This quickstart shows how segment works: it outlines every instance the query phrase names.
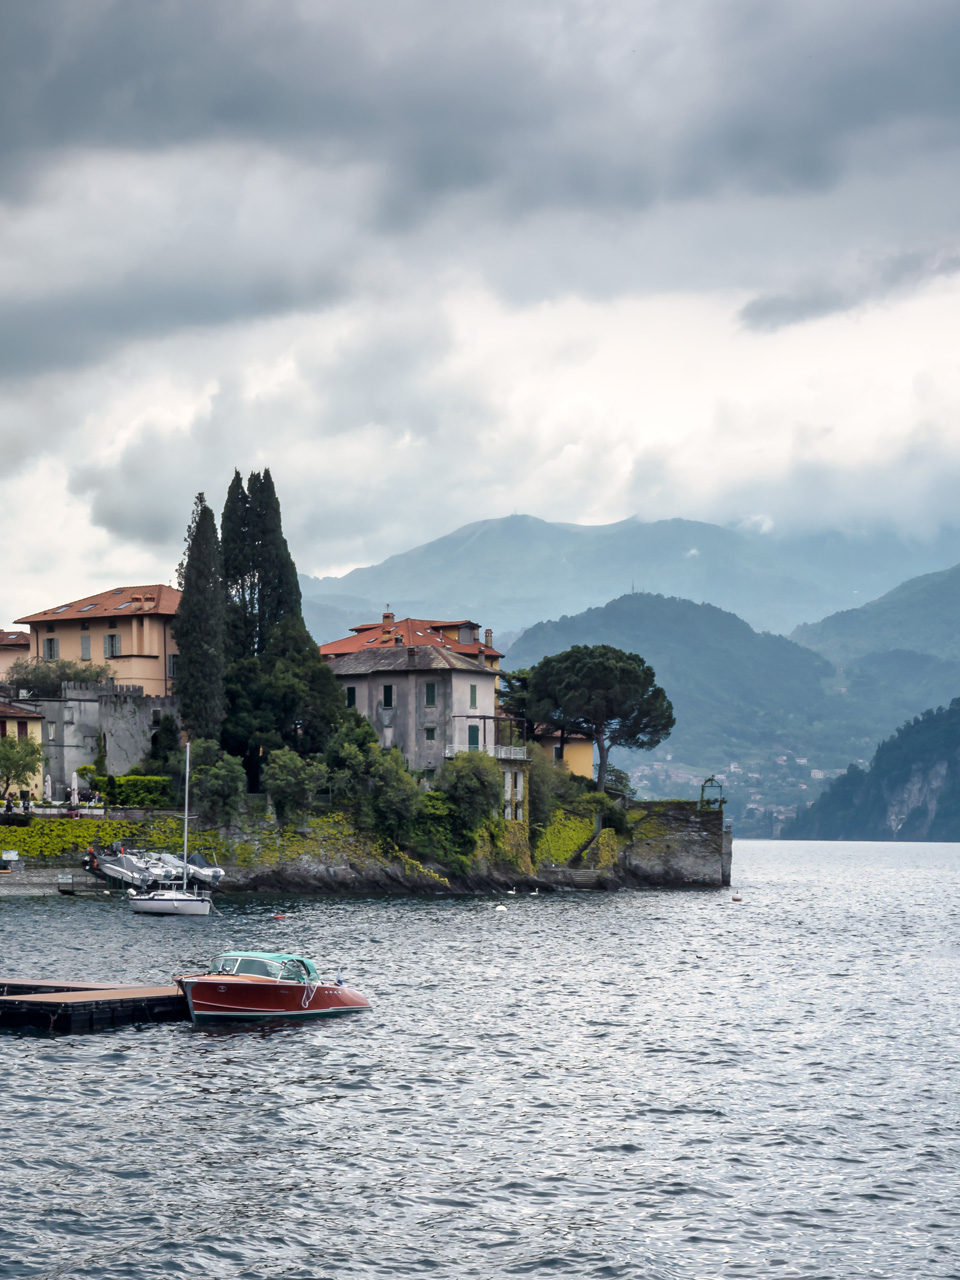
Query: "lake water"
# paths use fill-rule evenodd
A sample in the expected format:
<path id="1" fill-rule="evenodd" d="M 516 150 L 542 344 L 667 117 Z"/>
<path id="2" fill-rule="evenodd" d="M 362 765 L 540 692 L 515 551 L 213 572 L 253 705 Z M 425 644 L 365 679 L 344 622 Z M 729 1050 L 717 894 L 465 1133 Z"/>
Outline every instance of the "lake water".
<path id="1" fill-rule="evenodd" d="M 737 842 L 733 876 L 744 902 L 732 903 L 730 890 L 430 900 L 226 899 L 207 921 L 134 918 L 123 902 L 29 897 L 0 901 L 5 974 L 162 982 L 229 947 L 303 951 L 371 996 L 374 1011 L 330 1024 L 205 1030 L 177 1023 L 65 1038 L 2 1035 L 0 1275 L 37 1278 L 202 1276 L 240 1278 L 482 1277 L 811 1278 L 960 1276 L 960 1024 L 957 1001 L 960 846 Z"/>

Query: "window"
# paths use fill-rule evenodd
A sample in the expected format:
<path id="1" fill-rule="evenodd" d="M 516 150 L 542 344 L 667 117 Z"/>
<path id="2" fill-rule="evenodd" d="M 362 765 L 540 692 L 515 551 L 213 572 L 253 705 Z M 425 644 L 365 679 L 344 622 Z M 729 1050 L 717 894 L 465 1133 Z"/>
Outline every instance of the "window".
<path id="1" fill-rule="evenodd" d="M 470 700 L 469 704 L 471 709 L 477 709 L 477 684 L 470 684 Z"/>
<path id="2" fill-rule="evenodd" d="M 121 655 L 121 639 L 119 634 L 107 634 L 104 638 L 104 656 L 108 658 L 117 657 Z"/>
<path id="3" fill-rule="evenodd" d="M 468 725 L 468 749 L 471 751 L 478 751 L 480 746 L 479 739 L 479 725 Z"/>
<path id="4" fill-rule="evenodd" d="M 384 709 L 389 709 L 393 708 L 394 702 L 394 685 L 385 685 L 383 688 L 383 705 Z"/>
<path id="5" fill-rule="evenodd" d="M 47 623 L 45 628 L 47 633 L 51 633 L 55 632 L 55 623 Z"/>
<path id="6" fill-rule="evenodd" d="M 7 723 L 5 719 L 0 721 L 0 739 L 7 737 Z"/>
<path id="7" fill-rule="evenodd" d="M 553 748 L 553 755 L 555 760 L 559 760 L 563 759 L 562 747 L 559 745 L 555 745 Z"/>
<path id="8" fill-rule="evenodd" d="M 427 742 L 434 742 L 436 739 L 436 731 L 435 727 L 427 727 L 425 730 L 425 738 Z"/>
<path id="9" fill-rule="evenodd" d="M 81 631 L 89 631 L 90 627 L 90 624 L 88 620 L 81 621 Z"/>
<path id="10" fill-rule="evenodd" d="M 116 629 L 118 624 L 116 618 L 111 618 L 108 622 L 108 627 L 112 629 Z"/>
<path id="11" fill-rule="evenodd" d="M 59 659 L 59 640 L 56 638 L 45 638 L 43 644 L 43 655 L 45 660 L 50 661 L 54 661 Z"/>
<path id="12" fill-rule="evenodd" d="M 425 686 L 425 707 L 436 707 L 436 684 L 432 682 L 428 682 Z"/>
<path id="13" fill-rule="evenodd" d="M 48 732 L 48 740 L 52 742 L 56 740 L 56 724 L 52 722 L 48 722 L 47 728 Z"/>
<path id="14" fill-rule="evenodd" d="M 435 777 L 435 769 L 428 769 L 424 771 L 424 778 L 428 781 L 432 781 Z"/>
<path id="15" fill-rule="evenodd" d="M 91 638 L 89 633 L 83 633 L 80 638 L 81 644 L 81 660 L 90 660 L 91 656 Z"/>
<path id="16" fill-rule="evenodd" d="M 169 654 L 167 658 L 167 674 L 170 679 L 176 678 L 178 673 L 179 658 L 179 654 Z"/>
<path id="17" fill-rule="evenodd" d="M 515 820 L 519 822 L 523 822 L 523 808 L 522 804 L 516 804 L 514 812 L 515 812 Z"/>
<path id="18" fill-rule="evenodd" d="M 17 733 L 18 739 L 26 738 L 28 735 L 28 724 L 26 720 L 18 720 L 17 725 Z"/>
<path id="19" fill-rule="evenodd" d="M 346 707 L 351 708 L 356 706 L 356 686 L 346 686 Z"/>

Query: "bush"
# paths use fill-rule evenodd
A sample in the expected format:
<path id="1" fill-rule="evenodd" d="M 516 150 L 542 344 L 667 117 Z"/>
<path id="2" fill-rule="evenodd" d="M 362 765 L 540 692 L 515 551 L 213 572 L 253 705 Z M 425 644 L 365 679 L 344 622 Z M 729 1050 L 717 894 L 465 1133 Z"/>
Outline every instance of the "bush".
<path id="1" fill-rule="evenodd" d="M 198 807 L 205 816 L 218 825 L 224 824 L 239 813 L 242 798 L 246 792 L 246 773 L 240 761 L 235 757 L 218 752 L 219 758 L 208 764 L 204 763 L 191 770 L 190 785 Z M 197 752 L 200 759 L 210 759 L 210 751 Z"/>
<path id="2" fill-rule="evenodd" d="M 464 854 L 455 811 L 452 802 L 448 796 L 437 790 L 423 794 L 417 817 L 412 829 L 411 844 L 417 856 L 439 862 L 457 872 L 466 871 L 469 858 Z M 473 843 L 471 838 L 471 853 Z"/>
<path id="3" fill-rule="evenodd" d="M 59 697 L 63 682 L 101 684 L 113 675 L 113 671 L 107 663 L 98 665 L 87 662 L 76 662 L 63 659 L 49 662 L 18 658 L 9 667 L 5 678 L 6 682 L 20 689 L 25 689 L 34 696 L 44 698 Z"/>
<path id="4" fill-rule="evenodd" d="M 170 778 L 166 776 L 151 776 L 129 775 L 117 777 L 109 775 L 105 777 L 92 777 L 89 782 L 94 789 L 104 795 L 109 805 L 119 807 L 144 808 L 164 807 L 172 803 L 173 797 L 171 793 Z"/>
<path id="5" fill-rule="evenodd" d="M 327 766 L 316 758 L 302 757 L 288 747 L 272 751 L 262 774 L 262 782 L 274 805 L 278 820 L 283 826 L 293 817 L 308 810 L 313 806 L 320 788 L 327 784 Z"/>
<path id="6" fill-rule="evenodd" d="M 482 752 L 461 752 L 443 764 L 437 779 L 437 787 L 449 800 L 452 810 L 452 822 L 461 852 L 467 854 L 473 851 L 481 824 L 492 816 L 499 816 L 503 794 L 503 773 L 495 759 Z"/>

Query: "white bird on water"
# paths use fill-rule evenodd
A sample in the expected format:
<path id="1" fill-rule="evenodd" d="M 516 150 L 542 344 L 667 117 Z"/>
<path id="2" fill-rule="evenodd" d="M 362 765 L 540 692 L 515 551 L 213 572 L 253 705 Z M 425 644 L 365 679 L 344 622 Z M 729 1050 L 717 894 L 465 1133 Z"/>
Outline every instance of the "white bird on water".
<path id="1" fill-rule="evenodd" d="M 531 890 L 530 896 L 539 896 L 539 888 L 536 889 L 532 891 Z"/>
<path id="2" fill-rule="evenodd" d="M 512 888 L 506 891 L 508 896 L 516 896 L 516 888 Z"/>

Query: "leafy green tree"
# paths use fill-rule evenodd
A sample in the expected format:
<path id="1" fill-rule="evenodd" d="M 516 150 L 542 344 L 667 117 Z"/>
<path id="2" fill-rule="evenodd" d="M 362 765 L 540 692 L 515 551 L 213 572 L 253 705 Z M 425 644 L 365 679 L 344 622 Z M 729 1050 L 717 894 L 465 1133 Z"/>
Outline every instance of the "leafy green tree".
<path id="1" fill-rule="evenodd" d="M 173 689 L 179 701 L 183 727 L 190 738 L 217 738 L 226 710 L 224 687 L 224 598 L 220 544 L 214 517 L 201 492 L 196 498 L 188 538 L 180 603 L 171 628 L 179 650 L 178 671 Z"/>
<path id="2" fill-rule="evenodd" d="M 628 773 L 608 763 L 606 778 L 607 787 L 631 799 L 637 795 Z"/>
<path id="3" fill-rule="evenodd" d="M 19 689 L 26 689 L 30 696 L 41 698 L 60 697 L 63 682 L 101 684 L 113 676 L 113 669 L 107 664 L 95 664 L 64 659 L 52 661 L 27 659 L 22 657 L 15 660 L 6 671 L 5 682 Z"/>
<path id="4" fill-rule="evenodd" d="M 294 817 L 308 811 L 313 805 L 321 788 L 326 785 L 328 772 L 325 763 L 317 759 L 302 756 L 285 747 L 272 752 L 262 774 L 263 785 L 273 802 L 279 822 L 284 825 Z"/>
<path id="5" fill-rule="evenodd" d="M 499 710 L 505 715 L 521 722 L 525 727 L 525 736 L 528 741 L 534 738 L 536 731 L 536 726 L 529 715 L 529 691 L 530 669 L 519 669 L 513 672 L 500 672 L 498 702 Z"/>
<path id="6" fill-rule="evenodd" d="M 40 743 L 29 737 L 18 737 L 8 736 L 0 739 L 0 796 L 5 796 L 12 785 L 18 789 L 28 787 L 43 762 L 43 750 Z"/>
<path id="7" fill-rule="evenodd" d="M 246 791 L 246 775 L 239 760 L 220 751 L 216 742 L 211 740 L 199 740 L 191 745 L 191 794 L 201 812 L 214 823 L 222 824 L 239 814 L 243 795 Z"/>
<path id="8" fill-rule="evenodd" d="M 654 671 L 640 656 L 606 645 L 576 645 L 561 653 L 544 658 L 532 668 L 529 680 L 529 713 L 537 723 L 549 725 L 563 733 L 575 733 L 594 741 L 599 757 L 597 788 L 602 792 L 605 788 L 610 747 L 619 746 L 650 750 L 666 738 L 675 724 L 672 706 L 663 689 L 656 684 Z"/>
<path id="9" fill-rule="evenodd" d="M 504 783 L 502 770 L 494 758 L 482 752 L 459 752 L 452 759 L 445 761 L 437 777 L 437 787 L 449 800 L 453 808 L 455 827 L 464 850 L 473 848 L 477 832 L 485 819 L 490 817 L 493 811 L 499 814 L 502 804 Z"/>
<path id="10" fill-rule="evenodd" d="M 400 751 L 395 748 L 378 752 L 369 776 L 373 785 L 371 799 L 375 831 L 402 847 L 409 843 L 423 800 L 423 794 L 408 769 Z"/>

